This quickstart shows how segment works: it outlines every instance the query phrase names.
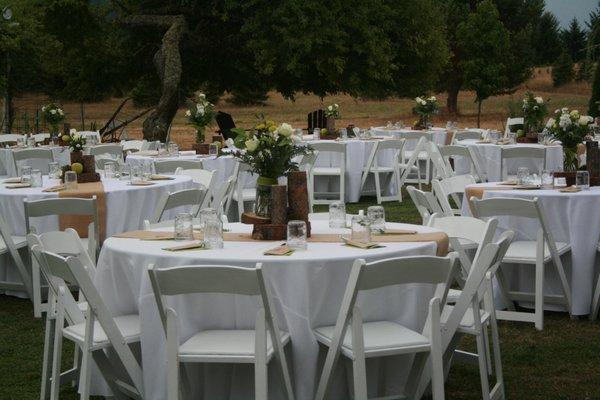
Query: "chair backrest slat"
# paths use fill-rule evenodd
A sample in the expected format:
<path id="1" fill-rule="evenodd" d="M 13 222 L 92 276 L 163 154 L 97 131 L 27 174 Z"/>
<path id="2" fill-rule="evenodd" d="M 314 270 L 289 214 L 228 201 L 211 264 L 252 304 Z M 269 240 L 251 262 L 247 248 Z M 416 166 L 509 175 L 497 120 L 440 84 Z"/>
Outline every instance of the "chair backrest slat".
<path id="1" fill-rule="evenodd" d="M 123 146 L 120 144 L 101 144 L 90 147 L 89 151 L 90 155 L 98 156 L 107 154 L 113 156 L 118 159 L 123 159 Z"/>
<path id="2" fill-rule="evenodd" d="M 164 193 L 157 203 L 156 208 L 151 223 L 155 223 L 160 222 L 166 210 L 167 211 L 179 207 L 190 206 L 190 212 L 193 216 L 197 215 L 202 204 L 207 191 L 206 187 L 201 189 L 186 189 L 170 193 Z"/>
<path id="3" fill-rule="evenodd" d="M 512 216 L 530 218 L 539 218 L 538 203 L 537 197 L 531 200 L 527 199 L 507 198 L 499 197 L 482 200 L 474 197 L 470 199 L 472 206 L 472 210 L 475 217 L 482 218 L 497 216 Z"/>

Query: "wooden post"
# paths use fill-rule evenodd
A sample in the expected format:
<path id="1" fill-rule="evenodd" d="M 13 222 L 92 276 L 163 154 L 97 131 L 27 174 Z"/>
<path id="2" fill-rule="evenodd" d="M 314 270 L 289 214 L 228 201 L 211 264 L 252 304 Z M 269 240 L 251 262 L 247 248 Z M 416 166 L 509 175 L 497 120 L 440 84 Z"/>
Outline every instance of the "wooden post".
<path id="1" fill-rule="evenodd" d="M 305 171 L 293 171 L 288 177 L 288 220 L 301 220 L 306 222 L 307 226 L 307 236 L 310 236 L 310 224 L 308 219 L 309 209 L 307 178 Z"/>
<path id="2" fill-rule="evenodd" d="M 271 187 L 271 224 L 287 224 L 287 202 L 287 187 L 283 185 L 275 185 Z"/>

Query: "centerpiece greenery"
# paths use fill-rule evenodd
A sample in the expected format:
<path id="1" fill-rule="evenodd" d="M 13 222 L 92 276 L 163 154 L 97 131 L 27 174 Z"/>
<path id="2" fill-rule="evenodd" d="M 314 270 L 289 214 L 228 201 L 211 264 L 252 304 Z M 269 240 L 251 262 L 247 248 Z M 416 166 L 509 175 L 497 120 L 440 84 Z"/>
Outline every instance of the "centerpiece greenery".
<path id="1" fill-rule="evenodd" d="M 59 131 L 59 124 L 65 120 L 65 114 L 63 110 L 58 104 L 52 102 L 48 104 L 41 107 L 42 117 L 44 121 L 49 127 L 51 135 L 54 136 L 58 135 Z"/>
<path id="2" fill-rule="evenodd" d="M 566 108 L 555 110 L 554 118 L 549 119 L 546 127 L 555 140 L 559 140 L 562 144 L 564 155 L 564 171 L 574 171 L 578 169 L 577 145 L 583 142 L 585 138 L 589 133 L 589 126 L 593 121 L 592 117 L 580 114 L 578 110 L 570 110 Z"/>
<path id="3" fill-rule="evenodd" d="M 212 124 L 216 115 L 216 112 L 213 104 L 206 99 L 206 95 L 201 92 L 196 95 L 194 100 L 190 102 L 188 109 L 185 114 L 190 124 L 196 128 L 196 143 L 203 143 L 205 140 L 205 135 L 206 127 Z"/>
<path id="4" fill-rule="evenodd" d="M 286 176 L 291 172 L 298 170 L 298 164 L 294 161 L 294 157 L 311 153 L 312 150 L 308 147 L 297 144 L 293 136 L 293 129 L 291 125 L 286 123 L 276 124 L 273 120 L 268 120 L 261 114 L 258 122 L 250 131 L 239 128 L 232 129 L 237 135 L 234 141 L 235 147 L 239 149 L 230 153 L 242 163 L 247 164 L 252 172 L 258 175 L 255 211 L 258 216 L 268 217 L 270 212 L 270 187 L 277 184 L 279 177 Z"/>
<path id="5" fill-rule="evenodd" d="M 524 122 L 524 130 L 526 134 L 536 134 L 542 131 L 543 127 L 543 121 L 548 113 L 547 104 L 542 97 L 536 96 L 530 91 L 528 91 L 523 99 L 523 103 L 522 107 Z"/>
<path id="6" fill-rule="evenodd" d="M 70 129 L 69 135 L 63 135 L 61 139 L 68 145 L 71 152 L 81 152 L 86 143 L 86 138 L 74 129 Z"/>
<path id="7" fill-rule="evenodd" d="M 336 103 L 328 106 L 324 111 L 324 115 L 326 118 L 326 128 L 329 135 L 335 134 L 335 120 L 341 118 L 339 105 Z"/>
<path id="8" fill-rule="evenodd" d="M 419 119 L 415 125 L 415 128 L 422 129 L 429 129 L 430 119 L 431 115 L 435 114 L 439 112 L 439 107 L 435 96 L 427 97 L 416 97 L 415 100 L 416 104 L 413 108 L 413 113 L 419 116 Z"/>

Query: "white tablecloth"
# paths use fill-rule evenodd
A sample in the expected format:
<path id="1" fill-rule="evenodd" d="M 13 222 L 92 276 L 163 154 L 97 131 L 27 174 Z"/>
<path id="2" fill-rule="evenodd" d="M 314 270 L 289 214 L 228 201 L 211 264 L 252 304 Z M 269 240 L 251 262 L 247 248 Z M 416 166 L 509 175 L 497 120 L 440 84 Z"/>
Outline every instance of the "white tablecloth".
<path id="1" fill-rule="evenodd" d="M 0 148 L 0 175 L 5 175 L 9 177 L 14 177 L 18 175 L 18 172 L 15 168 L 13 154 L 13 149 L 4 148 Z M 59 163 L 60 166 L 70 164 L 70 153 L 67 147 L 60 147 L 56 146 L 54 147 L 41 147 L 44 148 L 51 148 L 54 156 L 54 161 Z M 33 160 L 28 163 L 32 168 L 43 169 L 47 169 L 48 162 L 44 160 Z"/>
<path id="2" fill-rule="evenodd" d="M 254 267 L 256 262 L 263 262 L 267 281 L 271 284 L 280 324 L 291 334 L 294 388 L 298 399 L 312 399 L 318 379 L 317 375 L 323 360 L 318 361 L 319 348 L 311 328 L 335 323 L 344 290 L 353 261 L 360 256 L 370 261 L 392 257 L 415 255 L 435 255 L 436 243 L 392 243 L 381 249 L 362 250 L 335 243 L 309 243 L 307 251 L 298 252 L 288 257 L 263 256 L 264 251 L 278 244 L 273 242 L 226 242 L 223 250 L 188 251 L 175 253 L 160 250 L 170 242 L 146 242 L 133 239 L 111 239 L 106 240 L 99 259 L 95 282 L 110 310 L 116 315 L 140 311 L 142 331 L 142 358 L 146 399 L 164 399 L 166 395 L 166 360 L 165 337 L 146 269 L 148 263 L 155 263 L 158 267 L 207 263 L 248 267 Z M 179 296 L 169 299 L 168 306 L 173 307 L 182 321 L 180 332 L 182 341 L 203 329 L 253 328 L 257 309 L 257 297 L 205 294 Z M 359 303 L 365 319 L 386 318 L 402 323 L 413 329 L 421 330 L 427 313 L 427 303 L 433 292 L 432 285 L 402 285 L 360 294 Z M 234 368 L 212 364 L 204 366 L 194 365 L 185 367 L 193 387 L 195 399 L 248 399 L 253 391 L 253 365 L 239 365 Z M 390 357 L 382 364 L 379 372 L 385 376 L 385 386 L 390 393 L 399 392 L 404 385 L 406 368 L 409 364 L 410 357 Z M 349 395 L 343 369 L 339 370 L 331 392 L 331 399 L 348 399 Z M 275 367 L 272 363 L 269 368 L 270 399 L 283 398 Z M 377 390 L 377 360 L 369 360 L 367 364 L 370 390 Z M 328 232 L 327 221 L 313 221 L 313 232 Z M 232 224 L 228 227 L 234 231 L 251 231 L 251 226 Z M 410 225 L 411 229 L 431 232 L 431 228 Z M 392 224 L 398 227 L 408 227 L 403 224 Z"/>
<path id="3" fill-rule="evenodd" d="M 585 315 L 590 313 L 591 302 L 598 269 L 596 258 L 597 246 L 600 236 L 600 187 L 593 187 L 589 190 L 576 193 L 561 193 L 556 190 L 491 190 L 485 191 L 483 198 L 507 197 L 531 199 L 537 197 L 542 204 L 546 218 L 556 241 L 569 242 L 572 247 L 572 252 L 562 257 L 563 263 L 570 282 L 573 304 L 573 315 Z M 536 240 L 536 235 L 539 225 L 535 222 L 524 218 L 512 217 L 500 217 L 499 222 L 500 228 L 514 230 L 519 238 L 524 238 L 528 240 Z M 534 268 L 530 266 L 514 268 L 510 273 L 511 284 L 532 292 L 534 284 Z M 546 289 L 548 293 L 562 294 L 557 276 L 552 268 L 546 268 Z M 471 215 L 466 202 L 463 202 L 463 215 Z M 490 183 L 474 185 L 488 187 Z"/>
<path id="4" fill-rule="evenodd" d="M 393 137 L 400 134 L 411 132 L 424 132 L 422 131 L 417 131 L 410 129 L 403 128 L 403 129 L 392 128 L 388 128 L 384 126 L 374 127 L 373 131 L 376 136 L 389 136 Z M 447 131 L 446 129 L 434 127 L 427 131 L 429 135 L 429 139 L 438 145 L 446 145 Z M 407 145 L 407 150 L 412 150 L 416 144 L 412 143 Z"/>
<path id="5" fill-rule="evenodd" d="M 563 167 L 563 153 L 562 146 L 558 145 L 546 146 L 538 144 L 521 144 L 501 146 L 489 143 L 479 143 L 475 140 L 466 140 L 458 141 L 457 144 L 469 147 L 475 149 L 480 165 L 487 177 L 489 182 L 497 182 L 502 180 L 500 167 L 501 157 L 501 149 L 512 147 L 546 148 L 546 169 L 550 171 L 562 171 Z M 539 173 L 541 164 L 538 160 L 530 159 L 514 159 L 508 160 L 507 167 L 508 173 L 515 176 L 519 167 L 527 167 L 533 173 Z M 471 165 L 465 158 L 460 157 L 455 160 L 455 169 L 458 174 L 468 174 L 471 170 Z"/>
<path id="6" fill-rule="evenodd" d="M 164 192 L 170 192 L 195 187 L 190 177 L 178 176 L 174 180 L 156 181 L 156 185 L 148 186 L 129 186 L 128 182 L 111 179 L 103 181 L 105 193 L 106 215 L 106 236 L 122 232 L 141 228 L 144 220 L 152 217 L 157 201 Z M 44 193 L 41 188 L 7 189 L 0 184 L 0 211 L 13 235 L 25 236 L 26 232 L 23 200 L 27 199 L 32 200 L 38 200 L 46 198 L 58 198 L 58 193 Z M 20 277 L 8 255 L 0 256 L 0 280 L 15 282 L 20 282 Z M 59 224 L 57 216 L 33 218 L 33 225 L 38 233 L 58 230 Z M 58 184 L 58 180 L 51 180 L 44 176 L 44 187 L 48 187 Z M 166 218 L 174 218 L 175 209 L 166 213 Z"/>

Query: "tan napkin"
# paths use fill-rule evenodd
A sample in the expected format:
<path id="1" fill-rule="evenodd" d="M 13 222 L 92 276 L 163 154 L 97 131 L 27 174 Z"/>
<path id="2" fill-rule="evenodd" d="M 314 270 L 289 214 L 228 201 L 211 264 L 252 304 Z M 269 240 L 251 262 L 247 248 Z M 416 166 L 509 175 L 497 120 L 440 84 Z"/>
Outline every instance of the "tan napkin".
<path id="1" fill-rule="evenodd" d="M 150 231 L 139 230 L 133 231 L 120 233 L 112 236 L 118 238 L 131 238 L 143 240 L 174 240 L 174 232 L 172 231 L 169 232 L 167 231 L 160 232 L 156 231 Z"/>
<path id="2" fill-rule="evenodd" d="M 49 187 L 42 190 L 42 192 L 58 192 L 66 189 L 66 186 L 64 185 L 58 185 L 50 187 Z"/>
<path id="3" fill-rule="evenodd" d="M 510 139 L 500 139 L 502 140 L 498 140 L 497 143 L 499 145 L 504 145 L 511 144 L 511 143 Z"/>
<path id="4" fill-rule="evenodd" d="M 414 230 L 393 229 L 385 229 L 385 231 L 381 232 L 377 232 L 373 234 L 378 235 L 384 236 L 387 235 L 410 235 L 417 234 L 418 232 Z"/>
<path id="5" fill-rule="evenodd" d="M 295 249 L 293 249 L 286 245 L 282 245 L 268 250 L 263 253 L 264 255 L 281 256 L 288 256 L 294 253 Z"/>
<path id="6" fill-rule="evenodd" d="M 476 144 L 491 144 L 492 142 L 491 140 L 487 139 L 485 140 L 481 140 L 476 142 Z"/>
<path id="7" fill-rule="evenodd" d="M 541 189 L 541 186 L 539 185 L 518 185 L 513 187 L 515 188 L 513 189 L 520 190 L 536 190 Z"/>
<path id="8" fill-rule="evenodd" d="M 163 248 L 162 249 L 162 250 L 175 252 L 176 251 L 182 251 L 186 250 L 199 249 L 203 250 L 207 249 L 205 242 L 201 241 L 196 241 L 188 243 L 181 245 L 171 247 Z"/>
<path id="9" fill-rule="evenodd" d="M 342 238 L 343 242 L 344 241 L 345 245 L 362 249 L 371 249 L 384 247 L 386 247 L 379 244 L 380 243 L 372 242 L 366 243 L 355 241 L 349 238 L 343 237 Z"/>
<path id="10" fill-rule="evenodd" d="M 148 186 L 156 184 L 154 183 L 156 182 L 146 181 L 135 181 L 128 183 L 133 186 Z"/>
<path id="11" fill-rule="evenodd" d="M 15 183 L 11 184 L 7 184 L 6 183 L 5 188 L 10 189 L 26 188 L 31 187 L 31 183 Z"/>
<path id="12" fill-rule="evenodd" d="M 143 151 L 139 151 L 134 155 L 147 156 L 156 156 L 158 155 L 158 151 L 154 150 L 147 150 Z"/>
<path id="13" fill-rule="evenodd" d="M 582 189 L 578 187 L 573 185 L 565 188 L 560 189 L 557 191 L 564 193 L 573 193 L 580 192 Z"/>
<path id="14" fill-rule="evenodd" d="M 175 178 L 170 176 L 160 175 L 153 174 L 150 178 L 152 181 L 159 180 L 174 180 Z"/>
<path id="15" fill-rule="evenodd" d="M 8 178 L 3 180 L 2 183 L 4 184 L 17 183 L 21 183 L 21 177 L 11 177 L 13 178 Z"/>
<path id="16" fill-rule="evenodd" d="M 514 180 L 510 180 L 508 181 L 504 181 L 499 183 L 499 185 L 504 185 L 506 186 L 511 185 L 518 185 L 518 181 Z"/>

